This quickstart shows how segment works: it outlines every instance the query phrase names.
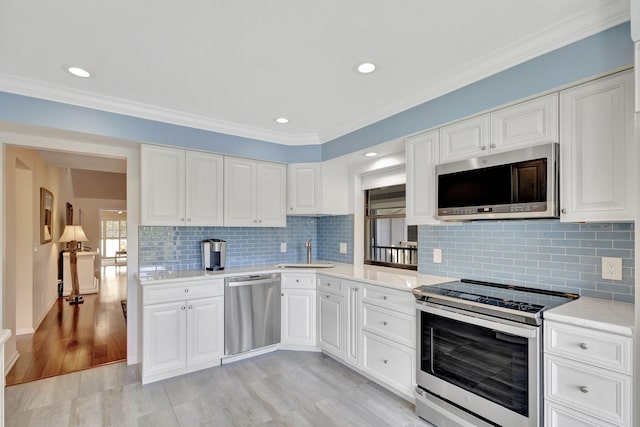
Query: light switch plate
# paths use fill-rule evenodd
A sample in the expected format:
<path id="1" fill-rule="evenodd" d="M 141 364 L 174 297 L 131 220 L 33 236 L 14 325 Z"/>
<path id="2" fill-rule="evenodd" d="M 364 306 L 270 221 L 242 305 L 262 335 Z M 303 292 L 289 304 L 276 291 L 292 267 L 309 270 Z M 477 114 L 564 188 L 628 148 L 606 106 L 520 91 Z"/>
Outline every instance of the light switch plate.
<path id="1" fill-rule="evenodd" d="M 346 254 L 347 252 L 347 243 L 340 243 L 340 247 L 339 248 L 340 254 Z"/>
<path id="2" fill-rule="evenodd" d="M 280 247 L 280 252 L 282 253 L 286 253 L 286 242 L 281 242 Z"/>
<path id="3" fill-rule="evenodd" d="M 622 258 L 612 257 L 602 257 L 602 278 L 612 280 L 622 280 Z"/>

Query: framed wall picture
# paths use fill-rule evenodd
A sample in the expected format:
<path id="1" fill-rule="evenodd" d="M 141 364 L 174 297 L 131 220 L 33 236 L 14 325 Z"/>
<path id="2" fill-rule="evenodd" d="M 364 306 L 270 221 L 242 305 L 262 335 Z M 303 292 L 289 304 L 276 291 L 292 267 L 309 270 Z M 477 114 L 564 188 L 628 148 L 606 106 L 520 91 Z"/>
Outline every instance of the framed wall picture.
<path id="1" fill-rule="evenodd" d="M 68 201 L 66 204 L 66 212 L 65 225 L 73 225 L 73 206 Z"/>
<path id="2" fill-rule="evenodd" d="M 53 216 L 54 196 L 50 191 L 43 187 L 40 187 L 40 240 L 41 244 L 52 242 L 53 230 Z"/>

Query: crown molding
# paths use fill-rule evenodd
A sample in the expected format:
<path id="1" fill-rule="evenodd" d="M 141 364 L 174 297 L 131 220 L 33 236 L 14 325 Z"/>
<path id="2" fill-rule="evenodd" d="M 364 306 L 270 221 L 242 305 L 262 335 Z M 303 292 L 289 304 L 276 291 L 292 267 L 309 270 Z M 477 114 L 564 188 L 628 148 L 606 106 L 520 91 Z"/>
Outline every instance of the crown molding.
<path id="1" fill-rule="evenodd" d="M 552 26 L 544 28 L 525 38 L 514 41 L 507 45 L 476 60 L 433 80 L 436 83 L 386 104 L 320 133 L 320 139 L 324 142 L 330 141 L 424 103 L 517 65 L 628 21 L 630 17 L 629 9 L 625 3 L 613 1 L 605 7 L 596 7 L 584 11 L 578 15 L 574 15 Z M 603 20 L 603 15 L 607 17 Z"/>
<path id="2" fill-rule="evenodd" d="M 291 146 L 321 144 L 318 134 L 312 133 L 293 135 L 262 129 L 254 127 L 182 112 L 150 105 L 102 95 L 57 85 L 50 84 L 6 74 L 0 72 L 0 90 L 5 92 L 83 107 L 155 121 L 220 133 Z"/>

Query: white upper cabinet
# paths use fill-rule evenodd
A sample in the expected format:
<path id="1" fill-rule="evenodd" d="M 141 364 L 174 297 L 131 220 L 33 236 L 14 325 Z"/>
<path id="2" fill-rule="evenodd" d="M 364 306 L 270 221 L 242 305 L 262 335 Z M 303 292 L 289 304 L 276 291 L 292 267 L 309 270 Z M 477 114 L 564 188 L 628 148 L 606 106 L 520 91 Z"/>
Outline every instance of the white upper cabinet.
<path id="1" fill-rule="evenodd" d="M 491 113 L 491 143 L 489 147 L 492 153 L 496 153 L 539 144 L 558 141 L 558 93 L 548 95 L 498 110 Z"/>
<path id="2" fill-rule="evenodd" d="M 440 222 L 434 219 L 435 213 L 435 166 L 439 160 L 439 132 L 438 129 L 413 136 L 406 139 L 406 221 L 407 225 L 435 224 Z"/>
<path id="3" fill-rule="evenodd" d="M 308 163 L 288 164 L 287 214 L 294 215 L 318 215 L 322 214 L 333 215 L 343 215 L 348 213 L 348 178 L 347 167 L 331 161 L 327 161 L 320 163 Z"/>
<path id="4" fill-rule="evenodd" d="M 453 123 L 440 129 L 440 162 L 444 163 L 497 153 L 545 143 L 558 141 L 558 94 L 554 93 L 510 106 L 492 112 Z"/>
<path id="5" fill-rule="evenodd" d="M 286 226 L 286 165 L 225 156 L 224 165 L 224 226 L 243 226 L 282 227 Z"/>
<path id="6" fill-rule="evenodd" d="M 597 221 L 634 221 L 636 183 L 635 182 L 635 151 L 633 141 L 633 106 L 634 89 L 632 72 L 624 72 L 574 87 L 560 93 L 561 183 L 561 220 L 568 222 Z"/>
<path id="7" fill-rule="evenodd" d="M 302 163 L 298 164 L 288 164 L 288 214 L 314 214 L 321 213 L 321 163 Z"/>
<path id="8" fill-rule="evenodd" d="M 449 125 L 440 128 L 440 159 L 442 163 L 460 160 L 488 154 L 490 135 L 490 114 L 482 115 L 459 121 Z"/>
<path id="9" fill-rule="evenodd" d="M 147 145 L 141 145 L 141 203 L 142 225 L 164 225 L 175 226 L 186 225 L 211 226 L 222 225 L 223 156 L 207 153 Z"/>

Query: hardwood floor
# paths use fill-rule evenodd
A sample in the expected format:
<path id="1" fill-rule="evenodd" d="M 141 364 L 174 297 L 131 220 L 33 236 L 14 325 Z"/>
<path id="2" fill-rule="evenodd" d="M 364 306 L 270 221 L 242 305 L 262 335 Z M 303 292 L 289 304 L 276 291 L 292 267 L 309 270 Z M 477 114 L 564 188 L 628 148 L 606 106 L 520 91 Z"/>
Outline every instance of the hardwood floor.
<path id="1" fill-rule="evenodd" d="M 70 426 L 148 426 L 161 427 L 184 426 L 319 426 L 382 426 L 432 426 L 414 414 L 414 406 L 342 364 L 320 353 L 285 351 L 278 351 L 268 354 L 146 385 L 141 384 L 138 366 L 119 363 L 5 388 L 6 427 Z"/>
<path id="2" fill-rule="evenodd" d="M 84 295 L 85 303 L 73 307 L 62 297 L 56 301 L 34 334 L 17 336 L 17 347 L 20 357 L 6 377 L 6 385 L 12 385 L 77 371 L 104 364 L 125 360 L 127 355 L 126 344 L 126 324 L 120 300 L 126 299 L 126 267 L 102 267 L 101 274 L 100 293 Z"/>

